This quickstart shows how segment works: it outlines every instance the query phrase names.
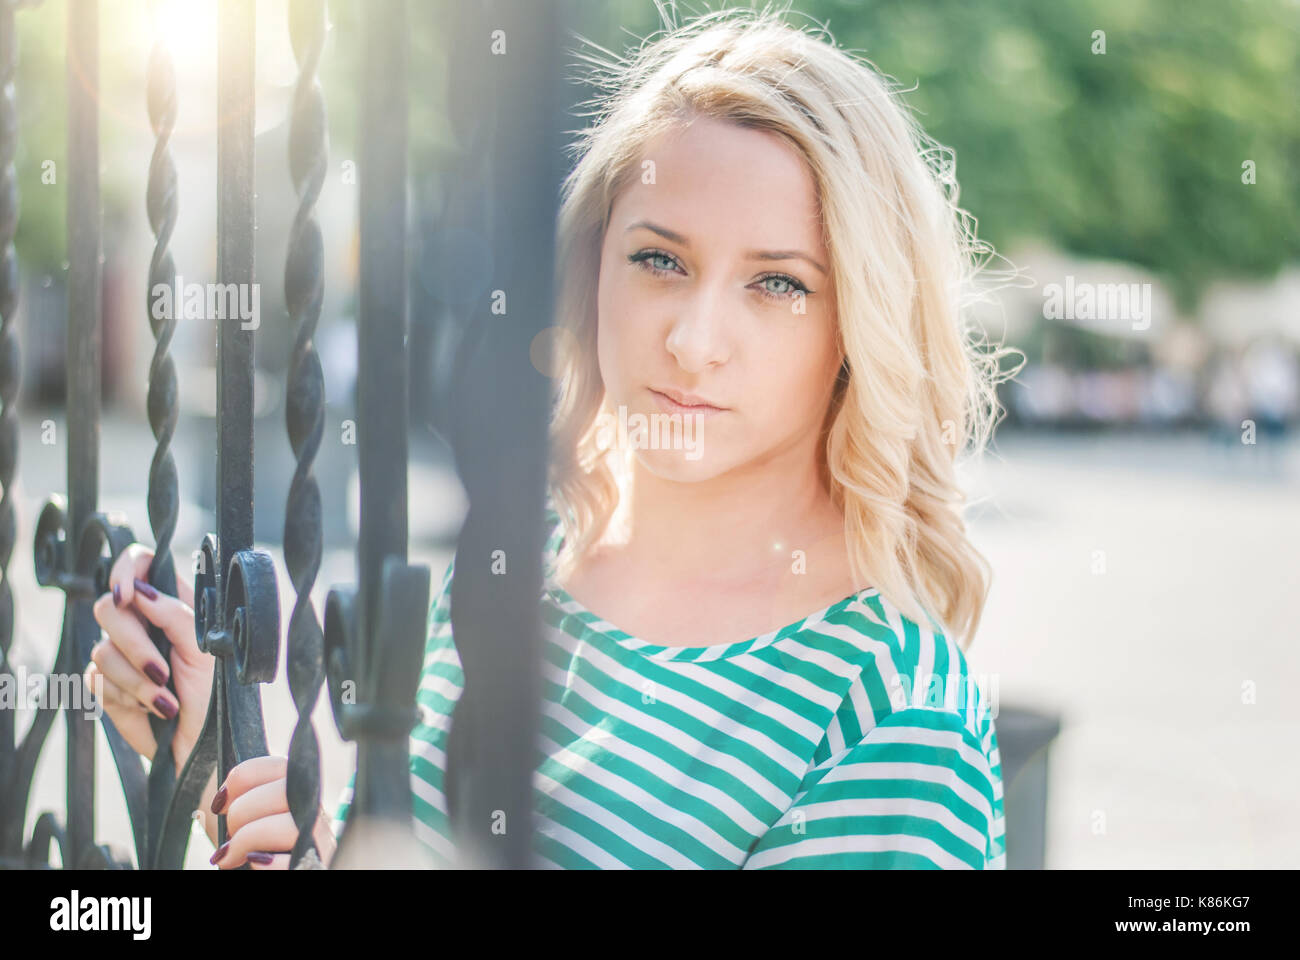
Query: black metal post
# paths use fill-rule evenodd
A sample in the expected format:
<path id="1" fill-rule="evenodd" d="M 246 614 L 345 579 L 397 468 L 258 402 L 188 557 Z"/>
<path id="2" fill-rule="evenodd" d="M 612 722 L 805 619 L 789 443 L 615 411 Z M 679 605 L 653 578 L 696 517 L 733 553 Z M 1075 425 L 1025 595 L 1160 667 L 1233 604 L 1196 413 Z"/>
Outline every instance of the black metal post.
<path id="1" fill-rule="evenodd" d="M 51 677 L 59 683 L 82 676 L 100 631 L 92 613 L 94 599 L 105 591 L 112 560 L 132 539 L 130 529 L 95 511 L 98 473 L 101 314 L 100 289 L 101 260 L 98 149 L 98 0 L 75 0 L 70 9 L 67 39 L 69 162 L 68 244 L 69 276 L 66 365 L 67 391 L 68 497 L 50 496 L 38 519 L 35 543 L 35 567 L 38 583 L 65 591 L 65 615 Z M 22 863 L 30 867 L 49 862 L 52 842 L 59 845 L 62 865 L 71 868 L 122 866 L 130 861 L 120 850 L 94 845 L 94 725 L 92 712 L 68 709 L 66 818 L 62 824 L 48 811 L 38 817 Z M 4 846 L 9 854 L 21 847 L 25 809 L 37 760 L 61 704 L 47 701 L 37 708 L 33 723 L 15 756 L 10 755 L 5 780 Z M 108 719 L 104 718 L 105 733 L 123 777 L 124 793 L 139 849 L 143 837 L 144 779 L 142 766 Z"/>
<path id="2" fill-rule="evenodd" d="M 69 273 L 66 373 L 68 422 L 66 429 L 69 501 L 68 530 L 79 533 L 94 512 L 97 504 L 101 368 L 101 212 L 99 178 L 98 0 L 73 0 L 68 7 L 68 185 L 67 220 Z M 68 711 L 68 804 L 66 829 L 69 854 L 78 865 L 93 831 L 94 723 L 91 717 Z M 84 670 L 100 631 L 91 611 L 94 598 L 69 597 L 65 617 L 71 653 L 57 673 Z M 64 568 L 71 569 L 75 562 L 76 538 L 67 540 Z"/>
<path id="3" fill-rule="evenodd" d="M 335 588 L 328 596 L 325 619 L 325 652 L 332 704 L 341 735 L 358 741 L 354 796 L 334 864 L 359 865 L 363 855 L 382 848 L 381 859 L 413 844 L 409 764 L 409 735 L 417 720 L 415 701 L 428 616 L 429 568 L 407 564 L 407 265 L 407 20 L 405 0 L 375 0 L 367 5 L 363 21 L 361 124 L 359 163 L 361 255 L 358 386 L 357 390 L 361 504 L 357 589 Z M 372 857 L 367 866 L 393 865 Z M 365 839 L 358 841 L 358 824 L 364 823 Z"/>
<path id="4" fill-rule="evenodd" d="M 562 5 L 550 0 L 525 4 L 488 2 L 456 8 L 465 18 L 464 40 L 453 67 L 452 115 L 465 142 L 480 141 L 472 128 L 485 116 L 494 296 L 474 306 L 458 357 L 451 440 L 471 506 L 458 542 L 452 592 L 453 634 L 465 677 L 448 742 L 447 798 L 457 842 L 472 865 L 516 868 L 532 865 L 533 813 L 532 777 L 536 766 L 540 695 L 541 628 L 538 601 L 541 591 L 550 385 L 529 354 L 537 334 L 552 324 L 555 221 L 558 200 Z M 505 574 L 493 570 L 494 555 L 505 561 Z"/>
<path id="5" fill-rule="evenodd" d="M 213 691 L 205 724 L 171 801 L 159 866 L 176 866 L 183 854 L 189 819 L 214 763 L 220 780 L 239 762 L 268 754 L 258 684 L 273 681 L 278 664 L 279 604 L 273 563 L 267 553 L 252 550 L 253 510 L 253 326 L 231 317 L 215 318 L 218 359 L 217 394 L 217 534 L 204 537 L 195 585 L 195 620 L 200 649 L 216 656 Z M 225 0 L 219 7 L 218 71 L 218 283 L 246 289 L 254 283 L 254 206 L 253 202 L 255 10 L 253 0 Z M 225 815 L 219 819 L 218 842 L 227 840 Z"/>

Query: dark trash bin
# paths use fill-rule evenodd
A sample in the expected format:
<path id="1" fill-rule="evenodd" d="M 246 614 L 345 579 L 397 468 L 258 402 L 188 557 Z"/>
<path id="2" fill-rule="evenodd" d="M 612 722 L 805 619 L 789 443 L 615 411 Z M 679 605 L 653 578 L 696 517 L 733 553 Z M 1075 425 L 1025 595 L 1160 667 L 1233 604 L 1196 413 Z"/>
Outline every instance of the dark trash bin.
<path id="1" fill-rule="evenodd" d="M 994 720 L 998 742 L 1004 789 L 1004 814 L 1006 822 L 1007 869 L 1043 869 L 1045 865 L 1048 771 L 1048 756 L 1051 743 L 1060 733 L 1060 721 L 1058 717 L 1027 708 L 1001 708 Z"/>

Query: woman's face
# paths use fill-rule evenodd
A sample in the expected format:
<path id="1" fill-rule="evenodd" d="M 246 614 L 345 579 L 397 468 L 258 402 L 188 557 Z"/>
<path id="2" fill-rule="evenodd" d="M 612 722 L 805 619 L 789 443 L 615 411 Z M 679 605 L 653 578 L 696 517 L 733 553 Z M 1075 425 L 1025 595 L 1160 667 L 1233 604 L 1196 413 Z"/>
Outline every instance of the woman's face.
<path id="1" fill-rule="evenodd" d="M 603 242 L 598 290 L 598 359 L 611 415 L 601 419 L 604 442 L 632 447 L 644 468 L 668 480 L 700 481 L 814 452 L 840 364 L 829 256 L 823 241 L 815 184 L 803 158 L 777 135 L 711 119 L 700 119 L 653 142 L 642 158 L 640 176 L 616 198 Z"/>

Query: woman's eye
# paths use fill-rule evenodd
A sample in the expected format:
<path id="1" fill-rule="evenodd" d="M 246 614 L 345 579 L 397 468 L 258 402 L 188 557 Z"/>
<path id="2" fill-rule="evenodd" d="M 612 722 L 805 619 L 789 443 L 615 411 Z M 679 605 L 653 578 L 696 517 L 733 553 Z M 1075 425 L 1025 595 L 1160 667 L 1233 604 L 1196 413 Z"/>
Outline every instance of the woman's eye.
<path id="1" fill-rule="evenodd" d="M 632 255 L 627 259 L 653 274 L 660 275 L 673 272 L 677 262 L 672 256 L 661 251 L 645 250 Z"/>
<path id="2" fill-rule="evenodd" d="M 810 291 L 794 278 L 784 274 L 773 274 L 762 278 L 758 281 L 761 286 L 760 293 L 767 298 L 773 300 L 788 300 L 799 294 L 807 295 Z"/>
<path id="3" fill-rule="evenodd" d="M 757 280 L 760 295 L 769 301 L 778 302 L 788 301 L 800 295 L 807 295 L 812 292 L 795 278 L 784 274 L 770 274 Z M 629 256 L 628 260 L 652 275 L 661 276 L 680 272 L 680 266 L 674 256 L 658 250 L 643 250 Z"/>

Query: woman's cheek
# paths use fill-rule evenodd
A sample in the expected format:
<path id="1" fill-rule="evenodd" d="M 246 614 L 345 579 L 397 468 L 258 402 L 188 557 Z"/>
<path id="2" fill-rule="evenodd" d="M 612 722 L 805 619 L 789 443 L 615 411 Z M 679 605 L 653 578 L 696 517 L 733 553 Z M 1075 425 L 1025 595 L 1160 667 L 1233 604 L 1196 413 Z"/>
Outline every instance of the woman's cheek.
<path id="1" fill-rule="evenodd" d="M 604 386 L 611 399 L 618 399 L 622 397 L 626 379 L 624 373 L 627 367 L 626 348 L 626 332 L 622 323 L 611 318 L 620 317 L 618 313 L 610 313 L 599 323 L 596 348 L 598 364 Z"/>
<path id="2" fill-rule="evenodd" d="M 629 380 L 629 373 L 635 372 L 639 355 L 642 362 L 651 356 L 637 344 L 645 325 L 642 319 L 625 299 L 615 296 L 607 303 L 602 303 L 601 321 L 598 325 L 597 350 L 604 385 L 610 394 L 620 398 Z"/>
<path id="3" fill-rule="evenodd" d="M 826 392 L 827 380 L 822 363 L 807 362 L 794 366 L 787 360 L 785 364 L 774 358 L 769 369 L 772 375 L 765 380 L 762 396 L 767 432 L 772 438 L 785 438 L 814 428 L 814 421 L 820 418 L 821 399 Z M 786 357 L 798 357 L 797 353 L 793 351 Z"/>

